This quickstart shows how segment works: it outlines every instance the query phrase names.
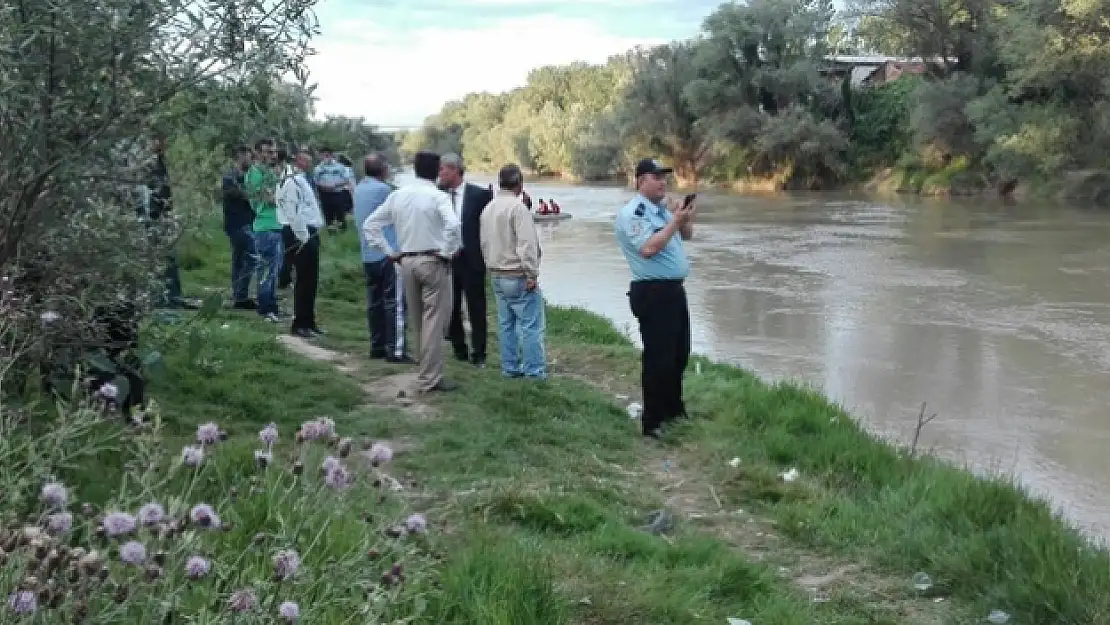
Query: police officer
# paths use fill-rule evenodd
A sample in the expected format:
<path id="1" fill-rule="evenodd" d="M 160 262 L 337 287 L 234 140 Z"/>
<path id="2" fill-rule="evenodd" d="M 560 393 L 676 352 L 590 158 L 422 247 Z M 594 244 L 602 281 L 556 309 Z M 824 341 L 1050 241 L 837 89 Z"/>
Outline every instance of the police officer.
<path id="1" fill-rule="evenodd" d="M 641 421 L 643 435 L 658 438 L 663 423 L 687 416 L 682 395 L 682 379 L 691 351 L 690 319 L 683 282 L 690 271 L 682 242 L 691 238 L 696 208 L 692 200 L 687 204 L 668 207 L 666 201 L 666 176 L 673 171 L 652 159 L 642 159 L 635 169 L 635 183 L 638 195 L 619 211 L 615 225 L 616 239 L 630 267 L 632 278 L 629 294 L 631 311 L 638 321 L 643 346 L 642 377 L 644 408 Z"/>

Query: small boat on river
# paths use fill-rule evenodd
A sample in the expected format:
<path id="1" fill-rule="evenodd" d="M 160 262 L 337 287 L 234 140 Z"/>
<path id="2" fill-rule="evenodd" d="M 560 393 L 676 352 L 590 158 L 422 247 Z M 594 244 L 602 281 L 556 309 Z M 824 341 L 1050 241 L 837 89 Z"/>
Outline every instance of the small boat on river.
<path id="1" fill-rule="evenodd" d="M 537 223 L 542 223 L 555 222 L 569 219 L 572 217 L 569 213 L 533 213 L 534 221 Z"/>

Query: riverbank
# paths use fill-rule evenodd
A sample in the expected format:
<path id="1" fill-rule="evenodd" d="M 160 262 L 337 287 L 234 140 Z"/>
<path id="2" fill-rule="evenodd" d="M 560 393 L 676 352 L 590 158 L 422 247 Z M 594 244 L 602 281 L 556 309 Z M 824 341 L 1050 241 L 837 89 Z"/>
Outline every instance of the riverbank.
<path id="1" fill-rule="evenodd" d="M 543 385 L 501 380 L 494 362 L 483 372 L 452 361 L 449 368 L 462 390 L 429 399 L 396 396 L 410 370 L 367 359 L 363 281 L 354 232 L 325 240 L 319 315 L 329 334 L 314 347 L 284 338 L 285 328 L 262 323 L 249 313 L 223 312 L 205 328 L 201 347 L 166 347 L 168 374 L 152 385 L 174 450 L 201 423 L 217 419 L 230 434 L 226 446 L 248 458 L 258 430 L 273 420 L 286 440 L 300 422 L 324 415 L 334 419 L 341 434 L 357 441 L 388 441 L 397 452 L 389 469 L 401 490 L 377 493 L 368 476 L 335 502 L 315 493 L 263 514 L 244 496 L 237 509 L 225 493 L 230 481 L 253 493 L 253 461 L 228 461 L 204 488 L 240 524 L 225 542 L 245 548 L 257 531 L 295 522 L 288 516 L 316 509 L 314 519 L 343 529 L 322 543 L 303 540 L 307 570 L 293 590 L 308 611 L 324 585 L 342 608 L 314 611 L 313 623 L 341 623 L 366 579 L 379 579 L 385 558 L 404 557 L 414 571 L 390 603 L 394 619 L 422 609 L 426 622 L 520 625 L 558 623 L 723 623 L 728 616 L 771 624 L 979 622 L 992 610 L 1006 611 L 1015 623 L 1093 623 L 1110 611 L 1110 559 L 1007 481 L 985 481 L 929 458 L 914 458 L 865 434 L 849 416 L 815 393 L 789 385 L 768 385 L 740 369 L 694 358 L 686 389 L 694 419 L 658 445 L 642 441 L 624 408 L 637 394 L 637 350 L 605 320 L 582 310 L 549 308 L 548 334 L 553 380 Z M 214 228 L 188 242 L 180 255 L 187 292 L 225 288 L 228 256 L 224 238 Z M 380 527 L 413 512 L 424 514 L 430 526 L 425 545 L 381 540 Z M 910 581 L 916 572 L 928 573 L 932 585 L 918 592 Z M 332 558 L 340 562 L 330 573 L 323 564 Z M 653 526 L 651 512 L 667 511 Z M 327 581 L 355 579 L 349 587 Z"/>

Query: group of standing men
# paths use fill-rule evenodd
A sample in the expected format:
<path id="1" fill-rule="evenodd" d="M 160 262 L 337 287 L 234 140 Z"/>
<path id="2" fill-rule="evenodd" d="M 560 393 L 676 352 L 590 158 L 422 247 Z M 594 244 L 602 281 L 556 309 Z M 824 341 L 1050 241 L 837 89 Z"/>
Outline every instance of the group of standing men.
<path id="1" fill-rule="evenodd" d="M 305 147 L 288 152 L 278 149 L 273 139 L 259 139 L 252 150 L 245 145 L 234 149 L 235 167 L 224 176 L 222 186 L 225 230 L 232 248 L 231 282 L 235 308 L 255 311 L 269 322 L 280 323 L 286 316 L 279 308 L 276 291 L 292 283 L 294 289 L 291 333 L 302 338 L 311 338 L 324 334 L 316 320 L 315 305 L 319 279 L 320 251 L 319 230 L 324 227 L 343 227 L 352 202 L 354 179 L 349 167 L 337 162 L 329 149 L 321 149 L 322 163 L 313 171 L 313 154 Z M 250 283 L 257 272 L 257 301 L 249 297 Z"/>
<path id="2" fill-rule="evenodd" d="M 506 165 L 499 174 L 497 193 L 466 182 L 464 164 L 459 156 L 419 152 L 414 157 L 415 182 L 395 190 L 385 184 L 389 168 L 379 154 L 366 158 L 366 177 L 355 189 L 355 221 L 360 224 L 363 258 L 367 276 L 372 356 L 404 361 L 404 318 L 410 319 L 419 342 L 418 388 L 421 392 L 453 390 L 457 385 L 443 376 L 443 339 L 450 341 L 457 359 L 484 368 L 487 342 L 486 280 L 491 278 L 497 307 L 502 373 L 505 377 L 545 379 L 544 310 L 538 283 L 540 252 L 538 233 L 523 199 L 523 173 L 516 165 Z M 471 328 L 469 346 L 461 314 L 464 303 Z"/>
<path id="3" fill-rule="evenodd" d="M 398 189 L 389 183 L 389 164 L 381 154 L 371 154 L 364 162 L 365 178 L 355 186 L 349 165 L 336 165 L 328 150 L 312 184 L 312 158 L 307 149 L 298 149 L 290 164 L 269 139 L 262 139 L 251 150 L 242 146 L 235 151 L 236 168 L 223 179 L 225 226 L 232 245 L 232 283 L 236 308 L 253 309 L 272 322 L 281 320 L 275 290 L 283 266 L 289 258 L 295 278 L 292 333 L 307 339 L 323 334 L 314 317 L 319 267 L 319 229 L 344 222 L 351 206 L 359 233 L 367 290 L 371 356 L 396 363 L 418 363 L 418 391 L 452 391 L 458 385 L 444 377 L 444 339 L 451 343 L 456 359 L 485 367 L 487 339 L 486 280 L 491 282 L 497 309 L 502 374 L 509 378 L 546 379 L 544 302 L 537 282 L 541 250 L 519 166 L 507 165 L 499 171 L 497 192 L 465 181 L 465 168 L 459 155 L 418 152 L 414 158 L 415 182 Z M 690 320 L 683 282 L 690 271 L 682 241 L 691 238 L 696 211 L 693 194 L 677 206 L 666 201 L 666 177 L 672 170 L 646 158 L 635 169 L 637 195 L 617 215 L 614 234 L 633 274 L 628 296 L 642 339 L 643 435 L 657 437 L 666 423 L 688 417 L 683 397 L 683 376 L 691 351 Z M 420 348 L 415 362 L 405 351 L 406 319 L 410 320 Z M 256 266 L 259 282 L 257 303 L 246 296 Z M 471 328 L 469 345 L 463 322 L 464 303 Z"/>

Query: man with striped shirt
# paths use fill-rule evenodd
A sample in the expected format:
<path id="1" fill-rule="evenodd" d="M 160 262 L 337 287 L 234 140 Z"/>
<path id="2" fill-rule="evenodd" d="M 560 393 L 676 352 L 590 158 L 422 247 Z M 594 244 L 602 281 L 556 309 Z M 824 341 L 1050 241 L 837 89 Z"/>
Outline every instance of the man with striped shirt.
<path id="1" fill-rule="evenodd" d="M 388 165 L 383 156 L 373 152 L 365 160 L 364 166 L 365 176 L 354 190 L 354 218 L 360 235 L 361 251 L 367 286 L 368 312 L 368 324 L 371 342 L 371 357 L 384 359 L 394 363 L 413 363 L 412 359 L 405 354 L 405 313 L 403 303 L 402 281 L 398 279 L 398 266 L 380 249 L 371 245 L 363 233 L 363 224 L 385 201 L 393 189 L 385 180 L 389 177 Z M 388 225 L 383 228 L 387 240 L 396 249 L 400 248 L 394 226 Z"/>

